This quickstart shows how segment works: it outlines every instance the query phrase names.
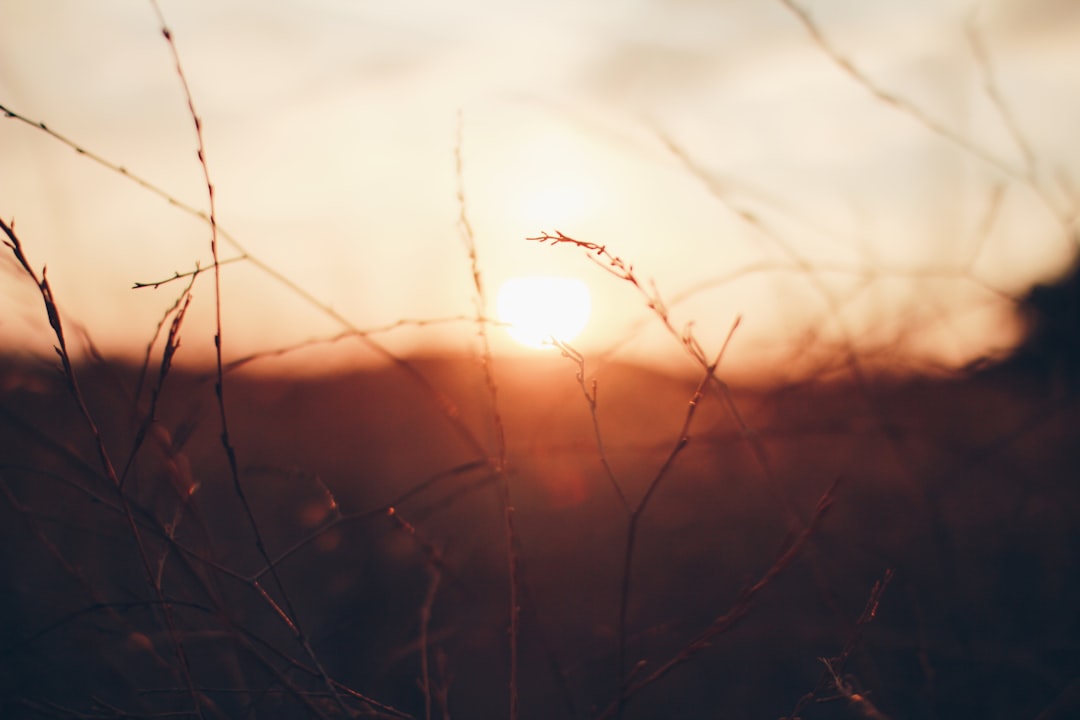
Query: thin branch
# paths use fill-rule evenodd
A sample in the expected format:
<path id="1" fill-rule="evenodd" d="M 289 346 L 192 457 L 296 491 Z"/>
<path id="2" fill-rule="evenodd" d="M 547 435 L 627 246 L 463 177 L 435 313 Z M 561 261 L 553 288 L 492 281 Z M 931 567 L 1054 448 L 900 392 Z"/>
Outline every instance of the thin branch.
<path id="1" fill-rule="evenodd" d="M 49 136 L 67 146 L 78 154 L 83 156 L 115 173 L 124 177 L 140 187 L 164 200 L 170 205 L 209 223 L 209 216 L 204 212 L 184 202 L 160 187 L 137 174 L 133 173 L 123 166 L 112 162 L 106 158 L 90 150 L 49 127 L 43 122 L 33 120 L 0 103 L 0 112 L 6 117 L 17 120 L 31 127 L 44 132 Z"/>
<path id="2" fill-rule="evenodd" d="M 148 288 L 156 290 L 165 285 L 187 278 L 194 278 L 210 269 L 250 260 L 247 255 L 240 255 L 217 261 L 213 264 L 212 268 L 203 268 L 197 263 L 194 269 L 182 272 L 175 271 L 173 275 L 167 278 L 161 280 L 146 282 L 141 282 L 137 281 L 133 283 L 132 289 L 143 289 Z M 222 232 L 219 227 L 219 235 Z"/>
<path id="3" fill-rule="evenodd" d="M 364 328 L 349 329 L 328 337 L 314 338 L 274 349 L 256 352 L 232 360 L 225 365 L 225 372 L 229 373 L 249 363 L 273 357 L 278 357 L 319 345 L 332 345 L 351 338 L 365 339 L 372 335 L 387 333 L 405 327 L 421 327 L 462 322 L 476 323 L 476 318 L 462 315 L 439 318 L 404 318 L 379 326 Z M 500 325 L 504 324 L 485 318 L 486 323 Z"/>
<path id="4" fill-rule="evenodd" d="M 624 556 L 618 623 L 618 705 L 615 717 L 622 718 L 626 699 L 623 692 L 628 680 L 626 673 L 628 613 L 631 588 L 632 565 L 639 523 L 652 497 L 690 441 L 689 431 L 708 383 L 715 377 L 715 372 L 738 325 L 737 319 L 715 359 L 706 367 L 706 371 L 688 403 L 686 414 L 674 445 L 629 517 Z"/>
<path id="5" fill-rule="evenodd" d="M 250 582 L 255 582 L 290 557 L 329 531 L 341 525 L 365 520 L 384 515 L 393 515 L 396 507 L 438 483 L 446 479 L 477 470 L 491 468 L 487 460 L 479 460 L 456 466 L 433 475 L 401 493 L 389 501 L 371 509 L 359 512 L 340 514 L 296 542 L 273 559 L 263 568 L 250 577 L 244 579 Z"/>
<path id="6" fill-rule="evenodd" d="M 835 657 L 823 659 L 825 668 L 815 688 L 800 699 L 790 714 L 781 720 L 797 720 L 805 709 L 831 685 L 856 705 L 857 700 L 851 697 L 856 694 L 840 680 L 845 667 L 861 641 L 866 626 L 875 619 L 884 593 L 894 576 L 893 569 L 887 569 L 881 579 L 875 582 L 863 610 L 856 620 L 853 631 L 841 650 Z"/>
<path id="7" fill-rule="evenodd" d="M 589 408 L 596 447 L 601 465 L 622 506 L 627 513 L 631 512 L 630 504 L 610 464 L 599 423 L 598 410 L 598 382 L 594 379 L 588 388 L 585 383 L 585 360 L 583 355 L 567 343 L 552 336 L 551 341 L 553 345 L 559 349 L 563 357 L 567 358 L 577 366 L 575 377 Z"/>
<path id="8" fill-rule="evenodd" d="M 859 715 L 867 720 L 889 720 L 888 716 L 879 710 L 866 695 L 857 691 L 850 681 L 841 676 L 840 671 L 835 669 L 830 659 L 825 658 L 821 659 L 828 675 L 833 685 L 840 694 Z"/>
<path id="9" fill-rule="evenodd" d="M 878 100 L 905 114 L 933 133 L 997 170 L 1006 176 L 1029 187 L 1055 218 L 1068 230 L 1068 213 L 1058 208 L 1042 186 L 1036 181 L 1034 157 L 992 81 L 984 51 L 973 30 L 969 28 L 969 40 L 984 76 L 984 85 L 993 104 L 1024 155 L 1025 167 L 1023 171 L 1019 171 L 960 133 L 933 118 L 914 103 L 883 88 L 833 45 L 807 11 L 794 0 L 777 0 L 795 16 L 814 42 L 835 65 Z"/>
<path id="10" fill-rule="evenodd" d="M 1011 138 L 1023 156 L 1024 166 L 1023 179 L 1033 188 L 1037 188 L 1037 163 L 1035 154 L 1017 122 L 998 86 L 990 59 L 981 35 L 972 17 L 966 25 L 966 35 L 974 58 L 983 82 L 983 89 L 1005 126 Z"/>
<path id="11" fill-rule="evenodd" d="M 794 15 L 813 41 L 835 65 L 877 99 L 907 115 L 932 132 L 973 155 L 1010 177 L 1023 180 L 1023 176 L 1012 167 L 972 142 L 970 139 L 935 120 L 913 103 L 881 87 L 851 60 L 840 52 L 825 36 L 821 29 L 806 10 L 793 0 L 777 0 Z"/>
<path id="12" fill-rule="evenodd" d="M 420 611 L 420 635 L 419 639 L 421 658 L 421 685 L 424 698 L 425 720 L 432 720 L 432 708 L 433 692 L 429 664 L 429 628 L 434 604 L 441 578 L 441 573 L 435 565 L 429 565 L 429 583 Z"/>
<path id="13" fill-rule="evenodd" d="M 158 403 L 175 354 L 180 345 L 179 332 L 191 300 L 191 292 L 194 276 L 177 301 L 165 342 L 157 380 L 151 391 L 150 405 L 136 432 L 133 444 L 120 477 L 121 488 L 130 471 L 151 427 L 156 421 Z"/>
<path id="14" fill-rule="evenodd" d="M 496 438 L 495 456 L 493 462 L 500 502 L 502 507 L 506 540 L 509 590 L 509 652 L 510 656 L 509 701 L 509 720 L 517 720 L 519 709 L 518 684 L 518 658 L 520 626 L 520 594 L 518 539 L 515 527 L 514 513 L 506 470 L 506 447 L 505 430 L 499 404 L 498 387 L 494 377 L 493 358 L 485 319 L 487 312 L 487 299 L 480 269 L 474 232 L 469 218 L 465 195 L 463 157 L 463 119 L 459 110 L 454 158 L 457 187 L 456 195 L 459 211 L 459 225 L 468 256 L 475 295 L 477 333 L 481 342 L 481 362 L 489 399 L 492 421 Z"/>

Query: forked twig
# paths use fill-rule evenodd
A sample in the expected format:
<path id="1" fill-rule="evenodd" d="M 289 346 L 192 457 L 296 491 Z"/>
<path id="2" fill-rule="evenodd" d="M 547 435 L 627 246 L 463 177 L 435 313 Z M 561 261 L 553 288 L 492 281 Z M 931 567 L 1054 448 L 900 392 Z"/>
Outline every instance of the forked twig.
<path id="1" fill-rule="evenodd" d="M 622 506 L 628 514 L 631 510 L 631 506 L 621 486 L 609 461 L 599 422 L 598 407 L 598 383 L 595 378 L 587 388 L 585 381 L 585 359 L 583 355 L 567 343 L 552 336 L 551 341 L 554 346 L 559 349 L 563 357 L 567 358 L 577 366 L 575 377 L 589 408 L 595 442 L 602 467 Z"/>

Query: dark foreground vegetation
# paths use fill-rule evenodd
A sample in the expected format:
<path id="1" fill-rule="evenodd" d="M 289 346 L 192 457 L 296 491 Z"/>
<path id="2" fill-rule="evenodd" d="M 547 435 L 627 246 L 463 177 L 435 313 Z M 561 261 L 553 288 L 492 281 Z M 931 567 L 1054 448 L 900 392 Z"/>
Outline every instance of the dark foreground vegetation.
<path id="1" fill-rule="evenodd" d="M 514 533 L 511 553 L 492 461 L 469 444 L 493 442 L 495 430 L 483 374 L 476 359 L 415 358 L 407 372 L 397 367 L 305 379 L 228 375 L 228 411 L 246 508 L 234 487 L 215 414 L 214 374 L 174 371 L 160 393 L 156 423 L 145 424 L 149 391 L 137 400 L 138 368 L 100 362 L 75 369 L 121 485 L 123 498 L 104 473 L 96 445 L 61 376 L 52 367 L 5 362 L 0 410 L 0 579 L 0 694 L 3 717 L 155 717 L 201 713 L 206 717 L 496 717 L 505 716 L 510 683 L 508 572 L 520 588 L 515 688 L 522 717 L 745 718 L 807 717 L 1067 718 L 1080 710 L 1080 452 L 1074 376 L 1044 353 L 1029 351 L 1022 359 L 948 380 L 917 379 L 734 390 L 727 404 L 718 385 L 705 384 L 683 447 L 672 457 L 700 378 L 677 378 L 615 364 L 586 369 L 598 389 L 596 415 L 611 476 L 603 465 L 588 403 L 567 359 L 495 360 Z M 638 513 L 626 574 L 628 526 Z"/>

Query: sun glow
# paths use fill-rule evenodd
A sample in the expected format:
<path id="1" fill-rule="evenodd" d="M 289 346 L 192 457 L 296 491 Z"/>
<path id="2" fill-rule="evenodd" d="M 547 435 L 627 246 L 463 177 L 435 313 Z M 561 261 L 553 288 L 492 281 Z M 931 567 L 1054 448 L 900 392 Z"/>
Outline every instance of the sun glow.
<path id="1" fill-rule="evenodd" d="M 502 284 L 497 297 L 496 308 L 499 321 L 506 324 L 506 330 L 513 339 L 525 346 L 536 348 L 550 346 L 552 339 L 562 342 L 569 342 L 583 330 L 588 321 L 591 309 L 591 298 L 588 288 L 582 280 L 566 277 L 543 276 L 511 278 Z"/>

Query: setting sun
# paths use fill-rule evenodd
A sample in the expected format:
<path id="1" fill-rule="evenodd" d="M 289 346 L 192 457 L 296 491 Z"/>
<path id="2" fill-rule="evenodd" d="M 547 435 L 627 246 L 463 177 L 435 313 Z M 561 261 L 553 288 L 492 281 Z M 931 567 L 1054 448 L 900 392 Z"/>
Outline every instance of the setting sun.
<path id="1" fill-rule="evenodd" d="M 499 290 L 496 306 L 499 321 L 506 324 L 507 331 L 516 341 L 528 347 L 539 348 L 549 344 L 552 338 L 562 342 L 568 342 L 578 335 L 587 323 L 591 308 L 590 292 L 583 281 L 574 278 L 564 277 L 520 277 L 506 280 Z"/>

